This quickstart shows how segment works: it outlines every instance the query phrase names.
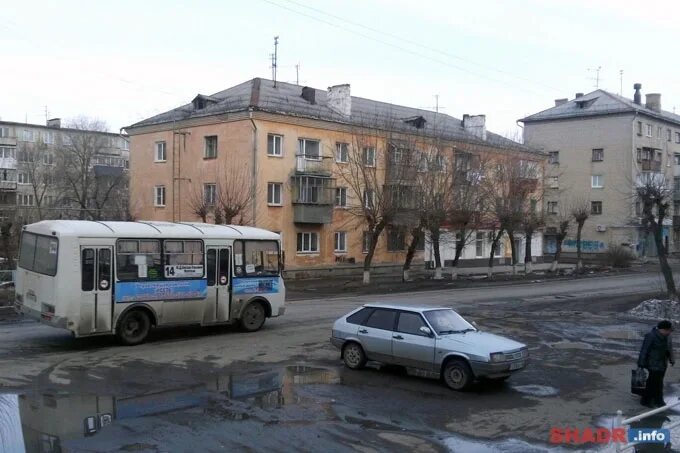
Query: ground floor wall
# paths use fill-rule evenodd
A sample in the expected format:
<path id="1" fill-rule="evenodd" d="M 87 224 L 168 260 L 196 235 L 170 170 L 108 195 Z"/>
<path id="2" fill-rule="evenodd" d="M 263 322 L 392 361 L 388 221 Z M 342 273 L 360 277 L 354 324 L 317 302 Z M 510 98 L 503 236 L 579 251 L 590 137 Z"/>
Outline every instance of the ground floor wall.
<path id="1" fill-rule="evenodd" d="M 603 231 L 593 233 L 589 230 L 584 229 L 581 241 L 581 247 L 582 253 L 591 254 L 600 254 L 605 253 L 613 246 L 619 246 L 627 248 L 637 256 L 642 257 L 646 256 L 651 257 L 657 256 L 657 249 L 652 234 L 641 226 L 628 226 L 608 228 Z M 680 252 L 680 231 L 674 232 L 670 226 L 663 226 L 663 240 L 666 249 L 669 253 Z M 576 231 L 572 231 L 563 242 L 562 247 L 563 253 L 577 253 Z M 554 235 L 546 235 L 544 253 L 549 254 L 554 254 L 556 249 L 556 240 Z"/>

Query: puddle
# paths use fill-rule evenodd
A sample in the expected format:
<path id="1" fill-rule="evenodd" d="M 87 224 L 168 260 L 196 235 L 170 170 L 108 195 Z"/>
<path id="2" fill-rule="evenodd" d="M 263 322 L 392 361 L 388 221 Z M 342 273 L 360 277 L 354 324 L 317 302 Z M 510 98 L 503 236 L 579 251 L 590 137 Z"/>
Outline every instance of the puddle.
<path id="1" fill-rule="evenodd" d="M 208 406 L 212 398 L 225 397 L 242 405 L 253 406 L 267 410 L 280 408 L 286 405 L 299 403 L 301 399 L 295 390 L 297 386 L 316 384 L 341 384 L 338 372 L 328 369 L 294 365 L 271 370 L 214 375 L 209 381 L 186 387 L 139 395 L 123 396 L 56 394 L 30 395 L 0 394 L 0 451 L 16 453 L 39 451 L 47 453 L 63 451 L 63 442 L 92 436 L 118 420 L 150 416 L 171 412 Z M 235 411 L 229 418 L 233 420 L 248 419 L 247 411 Z"/>
<path id="2" fill-rule="evenodd" d="M 538 385 L 518 385 L 516 386 L 512 386 L 513 389 L 521 393 L 533 396 L 542 397 L 556 396 L 560 392 L 556 388 L 548 386 Z"/>

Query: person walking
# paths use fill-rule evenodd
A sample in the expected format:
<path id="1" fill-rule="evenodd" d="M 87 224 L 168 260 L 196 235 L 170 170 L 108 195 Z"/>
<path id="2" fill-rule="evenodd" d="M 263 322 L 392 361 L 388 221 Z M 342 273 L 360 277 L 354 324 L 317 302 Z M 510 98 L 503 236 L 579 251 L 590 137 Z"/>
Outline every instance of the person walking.
<path id="1" fill-rule="evenodd" d="M 648 407 L 659 407 L 667 405 L 663 397 L 663 380 L 667 367 L 667 363 L 674 365 L 674 359 L 670 335 L 673 330 L 673 324 L 669 321 L 665 320 L 658 323 L 650 332 L 645 335 L 637 363 L 638 367 L 647 369 L 649 373 L 646 383 L 646 387 L 641 400 L 641 404 Z"/>

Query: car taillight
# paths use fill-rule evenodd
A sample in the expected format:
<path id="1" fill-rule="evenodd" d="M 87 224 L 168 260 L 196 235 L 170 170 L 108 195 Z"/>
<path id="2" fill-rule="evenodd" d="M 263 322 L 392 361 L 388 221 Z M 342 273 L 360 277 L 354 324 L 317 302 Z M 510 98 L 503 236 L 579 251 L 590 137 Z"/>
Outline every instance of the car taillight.
<path id="1" fill-rule="evenodd" d="M 41 308 L 42 313 L 45 313 L 54 314 L 55 310 L 55 307 L 52 305 L 44 303 L 42 303 L 42 310 Z"/>

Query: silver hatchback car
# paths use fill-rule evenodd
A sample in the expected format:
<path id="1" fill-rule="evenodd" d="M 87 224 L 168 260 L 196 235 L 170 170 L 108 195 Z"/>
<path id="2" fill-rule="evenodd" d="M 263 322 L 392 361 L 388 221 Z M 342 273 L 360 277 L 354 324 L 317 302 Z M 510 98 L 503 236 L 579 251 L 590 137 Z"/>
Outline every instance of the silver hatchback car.
<path id="1" fill-rule="evenodd" d="M 427 375 L 442 378 L 449 387 L 455 390 L 466 390 L 475 379 L 483 378 L 497 380 L 507 379 L 511 374 L 524 368 L 529 360 L 528 347 L 523 344 L 507 338 L 479 330 L 450 308 L 367 304 L 336 320 L 332 330 L 331 343 L 341 350 L 341 356 L 346 366 L 352 369 L 361 369 L 369 360 L 389 364 L 394 364 L 425 371 Z"/>

